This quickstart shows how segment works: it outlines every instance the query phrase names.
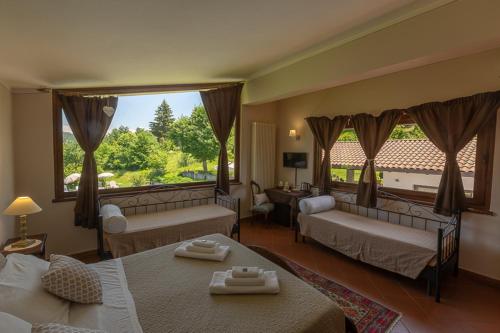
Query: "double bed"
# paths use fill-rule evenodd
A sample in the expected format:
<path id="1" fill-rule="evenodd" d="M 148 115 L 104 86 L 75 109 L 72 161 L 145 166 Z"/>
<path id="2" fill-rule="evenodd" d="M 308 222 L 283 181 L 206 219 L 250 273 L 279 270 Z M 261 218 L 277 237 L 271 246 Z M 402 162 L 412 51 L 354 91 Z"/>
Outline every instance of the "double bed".
<path id="1" fill-rule="evenodd" d="M 69 318 L 70 324 L 76 326 L 103 329 L 110 333 L 202 332 L 345 332 L 345 317 L 342 310 L 330 299 L 314 288 L 275 264 L 233 240 L 221 234 L 215 234 L 203 237 L 231 247 L 230 253 L 224 262 L 202 261 L 174 256 L 174 250 L 179 244 L 172 244 L 121 258 L 101 262 L 93 265 L 101 276 L 104 292 L 104 305 L 71 305 Z M 210 295 L 208 288 L 213 272 L 226 270 L 235 265 L 257 266 L 277 272 L 280 285 L 280 293 L 276 295 Z"/>

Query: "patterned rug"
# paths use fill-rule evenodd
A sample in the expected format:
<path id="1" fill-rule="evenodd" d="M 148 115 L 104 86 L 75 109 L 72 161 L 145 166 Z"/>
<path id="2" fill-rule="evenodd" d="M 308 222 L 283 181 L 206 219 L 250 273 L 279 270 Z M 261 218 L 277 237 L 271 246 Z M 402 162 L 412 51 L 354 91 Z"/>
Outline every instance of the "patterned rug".
<path id="1" fill-rule="evenodd" d="M 401 317 L 400 313 L 395 312 L 376 302 L 371 300 L 316 273 L 311 271 L 306 268 L 284 258 L 282 258 L 302 279 L 330 298 L 340 306 L 348 317 L 352 319 L 359 333 L 381 333 L 390 332 Z"/>

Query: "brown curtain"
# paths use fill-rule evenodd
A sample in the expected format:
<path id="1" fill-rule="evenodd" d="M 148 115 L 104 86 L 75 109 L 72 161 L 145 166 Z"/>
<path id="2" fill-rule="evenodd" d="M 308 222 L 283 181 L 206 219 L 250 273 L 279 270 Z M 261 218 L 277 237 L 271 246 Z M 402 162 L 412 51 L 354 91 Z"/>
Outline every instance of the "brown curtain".
<path id="1" fill-rule="evenodd" d="M 352 117 L 353 126 L 358 137 L 361 146 L 365 154 L 366 158 L 359 180 L 357 192 L 357 204 L 366 207 L 377 207 L 377 185 L 375 169 L 375 158 L 378 153 L 388 138 L 401 117 L 402 111 L 398 110 L 388 110 L 376 117 L 369 114 L 358 114 Z"/>
<path id="2" fill-rule="evenodd" d="M 228 194 L 230 193 L 228 160 L 226 144 L 237 115 L 241 106 L 240 100 L 241 96 L 242 84 L 238 85 L 200 92 L 201 97 L 210 122 L 215 135 L 220 145 L 220 149 L 218 161 L 218 165 L 216 187 Z"/>
<path id="3" fill-rule="evenodd" d="M 494 117 L 500 106 L 500 92 L 489 92 L 442 102 L 428 103 L 410 108 L 407 112 L 416 122 L 427 136 L 446 156 L 446 160 L 435 202 L 434 211 L 439 214 L 450 215 L 458 210 L 465 210 L 465 195 L 459 166 L 456 158 L 459 151 Z"/>
<path id="4" fill-rule="evenodd" d="M 118 97 L 95 97 L 69 96 L 59 95 L 60 100 L 69 125 L 78 143 L 85 153 L 75 208 L 75 225 L 90 228 L 96 228 L 98 223 L 98 182 L 96 162 L 94 156 L 94 152 L 99 146 L 107 132 L 117 105 Z M 104 113 L 103 107 L 108 107 Z"/>
<path id="5" fill-rule="evenodd" d="M 349 117 L 347 116 L 337 116 L 332 119 L 322 116 L 324 117 L 309 117 L 305 119 L 310 127 L 316 142 L 325 153 L 321 163 L 321 167 L 315 183 L 320 189 L 321 193 L 328 193 L 331 183 L 331 165 L 330 152 L 334 144 L 347 124 Z"/>

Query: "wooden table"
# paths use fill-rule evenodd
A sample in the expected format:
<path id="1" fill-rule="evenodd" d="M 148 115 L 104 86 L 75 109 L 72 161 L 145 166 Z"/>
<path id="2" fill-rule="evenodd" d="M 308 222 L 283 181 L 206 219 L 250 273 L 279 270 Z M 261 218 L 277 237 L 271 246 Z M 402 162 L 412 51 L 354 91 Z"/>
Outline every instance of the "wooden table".
<path id="1" fill-rule="evenodd" d="M 269 189 L 266 189 L 265 192 L 269 198 L 271 202 L 281 204 L 288 205 L 290 208 L 290 213 L 289 218 L 290 228 L 293 228 L 295 225 L 296 218 L 298 214 L 298 203 L 299 199 L 309 196 L 311 192 L 301 191 L 285 191 L 281 188 L 273 188 Z"/>
<path id="2" fill-rule="evenodd" d="M 26 237 L 29 239 L 36 239 L 41 241 L 40 245 L 34 247 L 23 249 L 18 249 L 10 251 L 4 251 L 3 248 L 0 252 L 5 256 L 12 253 L 19 253 L 29 255 L 34 255 L 40 258 L 45 260 L 45 247 L 47 238 L 47 234 L 43 233 L 45 234 L 29 235 Z M 8 239 L 4 246 L 5 247 L 21 239 L 20 237 L 14 238 Z"/>

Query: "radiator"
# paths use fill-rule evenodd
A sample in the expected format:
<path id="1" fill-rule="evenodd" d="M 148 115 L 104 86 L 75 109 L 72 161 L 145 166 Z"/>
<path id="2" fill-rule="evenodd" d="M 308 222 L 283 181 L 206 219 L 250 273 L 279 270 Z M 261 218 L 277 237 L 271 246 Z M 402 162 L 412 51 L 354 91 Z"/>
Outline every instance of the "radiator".
<path id="1" fill-rule="evenodd" d="M 251 160 L 251 178 L 260 185 L 262 189 L 271 188 L 275 186 L 275 173 L 276 151 L 276 125 L 274 124 L 252 122 L 252 129 Z"/>

